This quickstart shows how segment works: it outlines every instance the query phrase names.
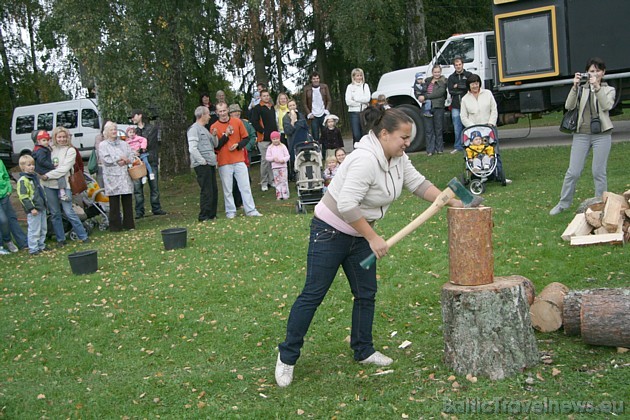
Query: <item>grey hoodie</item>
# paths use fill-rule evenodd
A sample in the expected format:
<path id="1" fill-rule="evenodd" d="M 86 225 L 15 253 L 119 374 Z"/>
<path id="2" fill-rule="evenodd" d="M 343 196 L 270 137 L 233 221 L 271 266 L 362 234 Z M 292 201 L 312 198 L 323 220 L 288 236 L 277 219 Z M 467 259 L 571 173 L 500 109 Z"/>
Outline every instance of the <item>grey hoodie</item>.
<path id="1" fill-rule="evenodd" d="M 416 195 L 422 197 L 427 188 L 432 185 L 424 176 L 417 171 L 406 154 L 401 157 L 392 157 L 388 163 L 378 138 L 371 131 L 355 145 L 356 149 L 350 153 L 339 167 L 336 174 L 328 188 L 328 192 L 337 203 L 337 211 L 347 223 L 352 223 L 363 217 L 369 222 L 383 218 L 390 204 L 401 195 L 403 186 Z"/>

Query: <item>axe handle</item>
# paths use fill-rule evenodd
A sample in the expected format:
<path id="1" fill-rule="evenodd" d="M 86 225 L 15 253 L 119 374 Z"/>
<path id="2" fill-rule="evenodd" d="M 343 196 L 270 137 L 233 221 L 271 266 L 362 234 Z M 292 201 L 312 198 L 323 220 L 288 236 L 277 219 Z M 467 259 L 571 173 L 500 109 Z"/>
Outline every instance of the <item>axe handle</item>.
<path id="1" fill-rule="evenodd" d="M 386 241 L 389 248 L 394 245 L 416 229 L 434 215 L 449 202 L 448 201 L 455 197 L 455 194 L 451 188 L 449 187 L 442 191 L 431 205 L 421 214 L 411 222 Z M 375 262 L 376 258 L 375 254 L 373 253 L 360 263 L 361 267 L 367 270 Z"/>

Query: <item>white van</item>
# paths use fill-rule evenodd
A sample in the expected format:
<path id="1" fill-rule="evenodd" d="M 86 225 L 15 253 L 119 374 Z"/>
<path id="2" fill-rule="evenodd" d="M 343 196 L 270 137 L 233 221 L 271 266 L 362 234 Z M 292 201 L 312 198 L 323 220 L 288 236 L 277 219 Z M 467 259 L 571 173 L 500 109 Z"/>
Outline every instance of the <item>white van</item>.
<path id="1" fill-rule="evenodd" d="M 72 135 L 72 144 L 80 150 L 83 157 L 88 158 L 94 147 L 95 138 L 100 132 L 100 122 L 96 99 L 83 98 L 74 100 L 17 107 L 13 112 L 11 132 L 11 139 L 13 151 L 13 159 L 16 163 L 20 156 L 31 151 L 34 145 L 31 135 L 34 130 L 46 130 L 50 132 L 57 126 L 62 126 L 68 129 Z"/>

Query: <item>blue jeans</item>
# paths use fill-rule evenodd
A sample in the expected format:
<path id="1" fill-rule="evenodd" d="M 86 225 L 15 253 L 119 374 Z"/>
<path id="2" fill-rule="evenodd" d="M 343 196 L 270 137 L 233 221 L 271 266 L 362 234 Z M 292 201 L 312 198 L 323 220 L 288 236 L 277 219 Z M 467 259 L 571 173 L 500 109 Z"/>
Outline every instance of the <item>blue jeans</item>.
<path id="1" fill-rule="evenodd" d="M 349 112 L 349 116 L 352 133 L 353 139 L 353 143 L 360 141 L 363 135 L 363 133 L 360 118 L 360 112 Z"/>
<path id="2" fill-rule="evenodd" d="M 48 207 L 51 215 L 51 220 L 54 233 L 57 241 L 61 242 L 66 239 L 62 219 L 62 209 L 71 225 L 80 240 L 84 240 L 88 238 L 88 235 L 79 218 L 74 211 L 72 207 L 72 202 L 68 201 L 60 201 L 58 194 L 58 189 L 54 189 L 46 187 L 45 189 Z"/>
<path id="3" fill-rule="evenodd" d="M 148 175 L 154 174 L 153 173 L 153 171 L 148 159 L 149 155 L 149 153 L 142 153 L 140 156 L 140 158 L 145 165 L 147 170 Z"/>
<path id="4" fill-rule="evenodd" d="M 2 236 L 2 243 L 11 242 L 11 234 L 15 242 L 16 246 L 21 249 L 28 246 L 26 235 L 19 224 L 14 210 L 10 202 L 10 193 L 5 197 L 0 199 L 0 228 Z"/>
<path id="5" fill-rule="evenodd" d="M 454 149 L 456 150 L 463 151 L 464 149 L 462 141 L 463 124 L 462 124 L 460 116 L 460 109 L 456 108 L 452 108 L 451 113 L 452 121 L 454 129 Z"/>
<path id="6" fill-rule="evenodd" d="M 226 215 L 236 215 L 236 209 L 233 194 L 233 180 L 235 177 L 242 199 L 244 208 L 246 215 L 256 211 L 249 181 L 249 175 L 247 167 L 243 161 L 236 163 L 223 165 L 219 167 L 219 172 L 223 189 Z"/>
<path id="7" fill-rule="evenodd" d="M 592 167 L 592 172 L 595 188 L 595 197 L 602 197 L 603 193 L 607 190 L 607 163 L 611 147 L 611 130 L 600 134 L 581 134 L 577 133 L 573 135 L 569 167 L 566 173 L 561 191 L 560 206 L 566 209 L 571 206 L 574 196 L 577 183 L 580 177 L 591 146 L 593 150 Z"/>
<path id="8" fill-rule="evenodd" d="M 311 121 L 311 131 L 313 138 L 315 141 L 320 142 L 320 130 L 321 130 L 323 126 L 323 122 L 326 115 L 324 113 L 323 115 L 319 117 L 315 116 Z"/>
<path id="9" fill-rule="evenodd" d="M 46 210 L 42 211 L 38 211 L 38 215 L 27 214 L 28 228 L 28 247 L 30 253 L 35 253 L 44 249 L 47 232 L 47 227 Z"/>
<path id="10" fill-rule="evenodd" d="M 372 253 L 366 238 L 351 236 L 338 231 L 315 217 L 311 223 L 311 229 L 307 260 L 307 269 L 305 285 L 290 311 L 285 341 L 279 345 L 280 357 L 283 363 L 294 365 L 299 357 L 305 336 L 317 309 L 330 288 L 340 266 L 342 266 L 354 297 L 350 346 L 354 351 L 354 359 L 360 361 L 370 357 L 375 351 L 373 344 L 372 329 L 377 288 L 376 275 L 376 267 L 375 263 L 367 271 L 360 267 L 360 262 Z"/>
<path id="11" fill-rule="evenodd" d="M 153 180 L 149 179 L 147 183 L 150 189 L 150 200 L 152 212 L 155 213 L 161 211 L 160 196 L 158 185 L 158 172 L 157 167 L 153 169 L 155 176 Z M 145 212 L 144 203 L 144 194 L 142 180 L 134 180 L 134 186 L 135 210 L 136 216 L 144 216 Z"/>

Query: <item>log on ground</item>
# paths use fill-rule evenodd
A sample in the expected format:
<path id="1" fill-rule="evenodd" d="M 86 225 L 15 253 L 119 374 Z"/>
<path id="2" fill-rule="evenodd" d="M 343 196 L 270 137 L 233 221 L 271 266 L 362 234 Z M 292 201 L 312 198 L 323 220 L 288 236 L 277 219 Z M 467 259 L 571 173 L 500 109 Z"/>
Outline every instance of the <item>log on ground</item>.
<path id="1" fill-rule="evenodd" d="M 550 332 L 558 330 L 562 325 L 562 315 L 563 301 L 564 297 L 569 290 L 563 283 L 553 282 L 546 286 L 536 298 L 530 308 L 532 324 L 534 328 L 542 332 Z"/>
<path id="2" fill-rule="evenodd" d="M 493 380 L 501 379 L 521 372 L 526 368 L 536 365 L 539 360 L 537 345 L 529 313 L 529 308 L 523 280 L 517 276 L 495 277 L 494 283 L 480 286 L 464 286 L 448 283 L 443 286 L 441 296 L 444 343 L 444 363 L 459 374 L 469 374 L 488 377 Z"/>
<path id="3" fill-rule="evenodd" d="M 630 298 L 630 288 L 597 288 L 595 289 L 577 290 L 571 291 L 565 295 L 563 303 L 563 328 L 566 335 L 573 336 L 580 335 L 581 329 L 581 322 L 580 315 L 582 307 L 582 298 L 587 295 L 610 296 L 615 296 L 620 295 Z"/>
<path id="4" fill-rule="evenodd" d="M 620 347 L 630 347 L 630 296 L 626 295 L 614 295 L 610 296 L 596 295 L 586 295 L 582 297 L 581 322 L 581 332 L 582 338 L 587 344 Z"/>

